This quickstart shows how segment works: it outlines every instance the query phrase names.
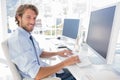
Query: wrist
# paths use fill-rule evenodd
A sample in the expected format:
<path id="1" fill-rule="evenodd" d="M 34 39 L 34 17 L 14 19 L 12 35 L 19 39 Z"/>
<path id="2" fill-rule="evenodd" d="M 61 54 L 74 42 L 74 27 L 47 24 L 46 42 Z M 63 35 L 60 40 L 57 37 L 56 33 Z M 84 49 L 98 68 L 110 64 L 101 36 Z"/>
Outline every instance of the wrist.
<path id="1" fill-rule="evenodd" d="M 56 55 L 58 55 L 59 57 L 60 52 L 58 51 L 57 50 Z"/>
<path id="2" fill-rule="evenodd" d="M 60 54 L 58 53 L 60 52 L 55 52 L 54 54 L 55 56 Z"/>
<path id="3" fill-rule="evenodd" d="M 62 61 L 62 63 L 63 67 L 67 66 L 65 61 Z"/>

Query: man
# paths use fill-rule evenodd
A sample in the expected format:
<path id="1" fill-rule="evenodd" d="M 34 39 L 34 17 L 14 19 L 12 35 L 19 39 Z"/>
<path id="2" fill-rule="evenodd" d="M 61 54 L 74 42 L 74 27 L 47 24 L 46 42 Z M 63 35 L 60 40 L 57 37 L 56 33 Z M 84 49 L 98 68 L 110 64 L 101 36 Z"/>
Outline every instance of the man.
<path id="1" fill-rule="evenodd" d="M 20 73 L 23 78 L 35 78 L 35 80 L 39 80 L 43 78 L 47 77 L 54 74 L 58 71 L 62 69 L 67 66 L 74 64 L 80 61 L 78 57 L 79 56 L 72 56 L 69 58 L 55 65 L 51 66 L 49 66 L 39 58 L 43 57 L 41 58 L 47 58 L 58 55 L 63 57 L 67 57 L 65 56 L 72 54 L 72 52 L 68 50 L 65 50 L 57 52 L 50 52 L 44 51 L 41 49 L 40 49 L 38 44 L 36 40 L 32 37 L 30 32 L 34 29 L 34 27 L 37 15 L 38 15 L 38 9 L 33 5 L 29 4 L 25 4 L 23 5 L 19 5 L 21 6 L 17 9 L 15 19 L 16 17 L 16 21 L 19 27 L 16 30 L 11 36 L 8 40 L 9 50 L 10 56 L 13 63 L 15 63 Z M 59 75 L 56 75 L 62 78 L 62 80 L 67 80 L 66 76 L 67 77 L 73 76 L 67 73 Z M 74 78 L 72 78 L 68 80 L 74 80 Z M 65 76 L 63 75 L 68 74 Z M 65 53 L 67 54 L 64 54 Z"/>

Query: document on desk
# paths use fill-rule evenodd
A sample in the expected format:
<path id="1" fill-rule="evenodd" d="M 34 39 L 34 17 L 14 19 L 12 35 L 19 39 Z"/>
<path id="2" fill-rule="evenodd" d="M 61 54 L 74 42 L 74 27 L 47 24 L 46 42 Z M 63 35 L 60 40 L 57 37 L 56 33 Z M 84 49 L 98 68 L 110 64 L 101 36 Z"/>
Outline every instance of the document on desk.
<path id="1" fill-rule="evenodd" d="M 86 73 L 84 77 L 83 75 L 83 80 L 120 80 L 120 75 L 118 75 L 112 71 L 108 70 L 100 70 L 102 71 L 91 73 Z"/>

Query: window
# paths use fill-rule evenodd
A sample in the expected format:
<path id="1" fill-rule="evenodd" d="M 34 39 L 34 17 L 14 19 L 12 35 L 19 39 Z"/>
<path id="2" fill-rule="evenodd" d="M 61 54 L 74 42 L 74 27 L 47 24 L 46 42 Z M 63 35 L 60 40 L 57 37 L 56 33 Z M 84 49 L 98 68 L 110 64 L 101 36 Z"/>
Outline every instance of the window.
<path id="1" fill-rule="evenodd" d="M 79 15 L 81 11 L 79 6 L 80 5 L 82 4 L 80 2 L 80 1 L 75 0 L 77 1 L 71 0 L 73 1 L 65 0 L 66 1 L 62 0 L 15 0 L 14 2 L 11 0 L 6 0 L 7 11 L 8 29 L 8 33 L 12 33 L 17 27 L 15 26 L 17 26 L 15 22 L 15 18 L 14 18 L 17 7 L 21 4 L 27 3 L 31 3 L 35 5 L 36 5 L 36 6 L 39 10 L 39 14 L 37 18 L 35 27 L 32 33 L 34 34 L 38 34 L 52 36 L 57 36 L 62 34 L 62 32 L 63 22 L 64 18 L 78 18 L 81 16 Z M 81 7 L 85 10 L 86 6 L 85 8 L 86 5 L 82 5 L 84 7 Z M 50 3 L 52 4 L 49 4 Z"/>

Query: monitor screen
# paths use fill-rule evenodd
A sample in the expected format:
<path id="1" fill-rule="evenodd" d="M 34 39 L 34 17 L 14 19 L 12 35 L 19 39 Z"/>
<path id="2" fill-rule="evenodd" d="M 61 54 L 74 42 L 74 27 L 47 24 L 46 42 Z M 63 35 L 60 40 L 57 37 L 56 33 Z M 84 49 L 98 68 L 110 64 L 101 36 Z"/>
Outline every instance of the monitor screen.
<path id="1" fill-rule="evenodd" d="M 103 56 L 105 59 L 107 55 L 108 45 L 109 45 L 110 37 L 112 29 L 113 22 L 115 10 L 115 6 L 111 7 L 95 11 L 94 10 L 91 14 L 89 28 L 87 39 L 87 44 L 95 50 L 102 56 Z"/>
<path id="2" fill-rule="evenodd" d="M 105 59 L 109 58 L 108 57 L 108 53 L 110 55 L 112 54 L 115 43 L 116 40 L 114 39 L 117 37 L 114 37 L 118 34 L 115 32 L 118 32 L 118 30 L 114 28 L 118 28 L 118 24 L 117 20 L 118 21 L 116 16 L 118 12 L 117 10 L 119 9 L 115 7 L 118 7 L 115 5 L 113 6 L 112 6 L 101 9 L 93 11 L 91 13 L 89 24 L 88 34 L 87 37 L 86 41 L 87 45 L 91 47 L 94 50 L 101 56 Z"/>
<path id="3" fill-rule="evenodd" d="M 66 37 L 73 38 L 71 39 L 76 39 L 77 37 L 78 32 L 79 28 L 79 19 L 64 19 L 64 22 L 62 35 Z"/>

